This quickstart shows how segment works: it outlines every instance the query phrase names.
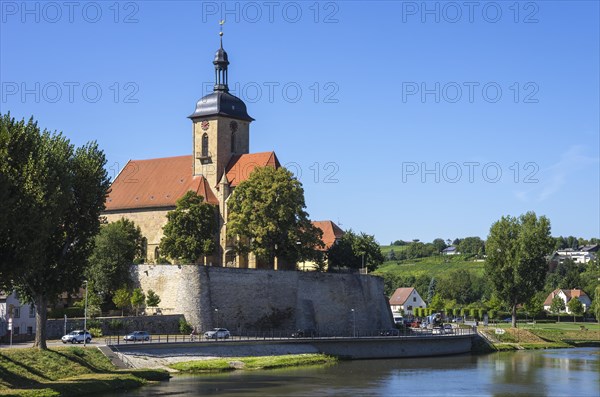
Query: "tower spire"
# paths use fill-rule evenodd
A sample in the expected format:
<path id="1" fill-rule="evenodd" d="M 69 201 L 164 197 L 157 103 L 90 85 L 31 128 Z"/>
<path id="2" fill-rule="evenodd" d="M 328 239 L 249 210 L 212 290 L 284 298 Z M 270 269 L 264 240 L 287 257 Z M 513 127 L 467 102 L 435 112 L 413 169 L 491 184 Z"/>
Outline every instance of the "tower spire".
<path id="1" fill-rule="evenodd" d="M 228 92 L 228 74 L 227 67 L 229 63 L 228 56 L 226 52 L 223 48 L 223 25 L 226 21 L 224 20 L 219 21 L 220 26 L 220 30 L 219 34 L 220 38 L 220 47 L 217 51 L 213 63 L 215 66 L 215 80 L 214 91 L 223 91 Z"/>

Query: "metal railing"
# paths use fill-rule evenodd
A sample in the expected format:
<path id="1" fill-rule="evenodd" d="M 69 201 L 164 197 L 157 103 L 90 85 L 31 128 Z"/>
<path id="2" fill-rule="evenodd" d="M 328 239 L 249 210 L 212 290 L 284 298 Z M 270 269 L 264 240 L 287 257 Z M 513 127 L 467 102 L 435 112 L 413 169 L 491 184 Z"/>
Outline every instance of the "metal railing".
<path id="1" fill-rule="evenodd" d="M 405 328 L 400 329 L 370 330 L 366 331 L 357 329 L 355 333 L 351 330 L 345 334 L 321 332 L 311 332 L 299 336 L 296 331 L 244 331 L 236 332 L 225 338 L 206 338 L 203 333 L 197 335 L 165 334 L 155 334 L 150 336 L 148 341 L 142 340 L 137 341 L 125 340 L 123 335 L 105 336 L 105 345 L 132 345 L 166 343 L 203 343 L 251 341 L 295 341 L 340 339 L 383 338 L 387 339 L 394 338 L 451 337 L 474 335 L 478 332 L 473 328 L 455 328 L 449 329 L 435 328 L 431 329 L 419 328 Z"/>

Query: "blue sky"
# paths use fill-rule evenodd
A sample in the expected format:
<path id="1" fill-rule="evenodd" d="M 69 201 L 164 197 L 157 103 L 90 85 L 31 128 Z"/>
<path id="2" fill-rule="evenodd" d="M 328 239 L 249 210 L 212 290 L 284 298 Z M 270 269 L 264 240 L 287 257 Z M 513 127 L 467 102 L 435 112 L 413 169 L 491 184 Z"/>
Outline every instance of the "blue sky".
<path id="1" fill-rule="evenodd" d="M 185 117 L 193 112 L 196 101 L 209 90 L 213 80 L 213 55 L 218 46 L 218 20 L 226 18 L 224 44 L 230 59 L 229 80 L 231 89 L 247 103 L 249 114 L 257 120 L 251 125 L 251 152 L 273 151 L 304 183 L 308 212 L 313 220 L 331 219 L 343 227 L 374 234 L 381 243 L 399 240 L 487 236 L 491 224 L 503 215 L 517 215 L 532 210 L 551 219 L 553 235 L 600 236 L 599 7 L 596 1 L 478 2 L 327 1 L 323 2 L 234 2 L 152 1 L 42 2 L 0 1 L 0 110 L 18 118 L 34 116 L 44 128 L 62 131 L 76 144 L 97 140 L 106 153 L 113 174 L 129 160 L 191 154 L 191 122 Z"/>

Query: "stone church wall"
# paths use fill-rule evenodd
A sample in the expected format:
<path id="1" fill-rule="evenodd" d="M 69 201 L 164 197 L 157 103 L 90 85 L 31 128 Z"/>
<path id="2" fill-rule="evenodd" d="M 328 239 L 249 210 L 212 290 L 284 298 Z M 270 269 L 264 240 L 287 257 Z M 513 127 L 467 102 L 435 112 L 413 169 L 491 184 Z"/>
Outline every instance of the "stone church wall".
<path id="1" fill-rule="evenodd" d="M 393 321 L 381 278 L 356 274 L 331 274 L 312 272 L 262 270 L 181 265 L 137 265 L 132 267 L 133 278 L 144 291 L 153 290 L 162 298 L 160 306 L 165 314 L 183 314 L 189 322 L 201 331 L 215 327 L 225 327 L 236 333 L 271 330 L 285 332 L 297 329 L 314 329 L 322 334 L 343 335 L 351 334 L 356 320 L 356 330 L 361 332 L 393 328 Z"/>

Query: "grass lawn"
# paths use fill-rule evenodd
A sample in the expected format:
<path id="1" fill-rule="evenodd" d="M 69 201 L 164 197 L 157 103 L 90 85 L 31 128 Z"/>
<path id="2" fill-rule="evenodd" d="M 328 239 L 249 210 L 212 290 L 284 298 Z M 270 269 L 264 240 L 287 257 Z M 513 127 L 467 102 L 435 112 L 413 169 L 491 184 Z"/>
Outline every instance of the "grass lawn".
<path id="1" fill-rule="evenodd" d="M 166 371 L 154 370 L 117 370 L 108 359 L 97 348 L 61 347 L 43 351 L 32 348 L 24 348 L 4 349 L 0 350 L 0 395 L 25 396 L 66 396 L 85 395 L 97 392 L 115 390 L 128 389 L 141 386 L 149 380 L 167 379 L 169 375 Z"/>
<path id="2" fill-rule="evenodd" d="M 442 274 L 446 273 L 451 270 L 464 269 L 471 271 L 478 275 L 483 275 L 484 269 L 484 262 L 465 261 L 461 256 L 454 257 L 452 256 L 437 256 L 435 257 L 430 257 L 407 260 L 399 261 L 386 261 L 373 273 L 376 274 L 392 273 L 403 276 L 414 275 L 415 277 L 424 274 L 431 276 L 438 277 Z"/>
<path id="3" fill-rule="evenodd" d="M 263 369 L 269 369 L 313 365 L 320 365 L 333 363 L 337 362 L 336 358 L 320 354 L 299 354 L 297 355 L 265 356 L 257 357 L 222 358 L 181 362 L 170 365 L 170 367 L 179 371 L 189 373 L 216 372 L 228 371 L 238 369 L 248 370 Z"/>

